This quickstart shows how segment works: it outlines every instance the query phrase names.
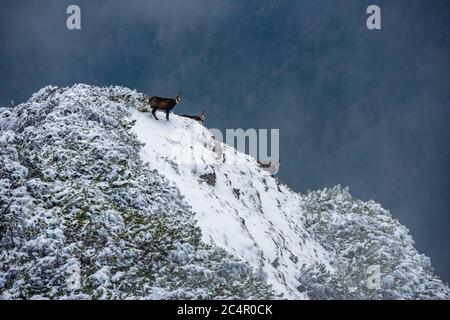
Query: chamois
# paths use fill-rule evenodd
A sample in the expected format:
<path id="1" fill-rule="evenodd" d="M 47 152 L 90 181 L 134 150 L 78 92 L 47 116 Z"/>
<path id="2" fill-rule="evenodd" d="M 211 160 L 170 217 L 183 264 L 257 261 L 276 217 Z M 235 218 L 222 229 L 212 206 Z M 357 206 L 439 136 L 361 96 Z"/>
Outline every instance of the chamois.
<path id="1" fill-rule="evenodd" d="M 206 110 L 201 109 L 203 110 L 202 111 L 200 115 L 182 115 L 180 116 L 188 118 L 201 122 L 203 125 L 203 123 L 206 118 Z"/>
<path id="2" fill-rule="evenodd" d="M 263 162 L 259 160 L 257 160 L 257 162 L 265 171 L 269 172 L 271 176 L 274 176 L 278 171 L 280 167 L 281 161 L 273 163 L 272 161 L 267 162 Z"/>
<path id="3" fill-rule="evenodd" d="M 181 94 L 180 92 L 173 98 L 166 98 L 154 96 L 150 97 L 149 100 L 150 107 L 152 108 L 152 114 L 156 120 L 159 120 L 157 116 L 156 115 L 156 110 L 164 110 L 166 113 L 166 120 L 169 121 L 169 114 L 172 109 L 179 103 L 181 102 Z"/>

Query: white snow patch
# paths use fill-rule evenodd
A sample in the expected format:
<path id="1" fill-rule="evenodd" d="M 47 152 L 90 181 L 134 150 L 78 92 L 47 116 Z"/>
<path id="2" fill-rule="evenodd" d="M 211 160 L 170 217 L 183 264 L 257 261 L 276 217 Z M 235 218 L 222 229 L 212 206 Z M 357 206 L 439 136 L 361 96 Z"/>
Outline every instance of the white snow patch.
<path id="1" fill-rule="evenodd" d="M 259 167 L 255 159 L 215 140 L 210 132 L 202 125 L 194 121 L 172 114 L 169 122 L 162 118 L 158 122 L 148 113 L 144 113 L 134 110 L 132 116 L 136 123 L 133 129 L 139 140 L 145 144 L 141 152 L 142 159 L 156 169 L 177 187 L 196 214 L 198 226 L 202 229 L 204 241 L 218 245 L 233 254 L 247 261 L 254 267 L 267 274 L 267 279 L 277 292 L 283 293 L 286 298 L 308 298 L 297 290 L 300 266 L 321 260 L 328 266 L 327 252 L 315 241 L 311 238 L 300 222 L 302 211 L 300 207 L 300 196 L 278 182 Z M 215 184 L 207 181 L 207 175 L 215 175 Z"/>

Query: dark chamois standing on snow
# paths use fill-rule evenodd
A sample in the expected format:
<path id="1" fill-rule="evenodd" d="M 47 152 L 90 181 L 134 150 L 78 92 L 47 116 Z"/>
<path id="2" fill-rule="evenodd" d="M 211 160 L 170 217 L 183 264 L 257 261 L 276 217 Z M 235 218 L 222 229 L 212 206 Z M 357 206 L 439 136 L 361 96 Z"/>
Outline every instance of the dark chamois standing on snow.
<path id="1" fill-rule="evenodd" d="M 203 125 L 203 123 L 206 118 L 206 110 L 202 110 L 202 113 L 199 115 L 182 115 L 180 116 L 188 118 L 201 122 Z"/>
<path id="2" fill-rule="evenodd" d="M 181 93 L 179 93 L 173 98 L 166 98 L 154 96 L 150 97 L 149 100 L 150 107 L 152 108 L 152 113 L 155 119 L 159 120 L 156 115 L 156 110 L 162 110 L 166 112 L 166 118 L 168 122 L 169 120 L 169 114 L 172 109 L 179 103 L 181 102 Z"/>

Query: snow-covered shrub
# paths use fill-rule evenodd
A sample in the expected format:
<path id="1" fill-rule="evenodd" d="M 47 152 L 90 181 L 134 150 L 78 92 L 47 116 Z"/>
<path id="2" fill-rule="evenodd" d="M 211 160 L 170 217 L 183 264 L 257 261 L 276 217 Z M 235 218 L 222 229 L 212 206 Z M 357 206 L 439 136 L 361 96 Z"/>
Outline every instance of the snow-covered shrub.
<path id="1" fill-rule="evenodd" d="M 429 258 L 417 252 L 413 245 L 414 243 L 407 229 L 391 216 L 389 212 L 373 201 L 365 202 L 353 199 L 347 188 L 336 187 L 307 193 L 302 198 L 302 205 L 305 213 L 303 218 L 305 227 L 330 254 L 331 269 L 319 263 L 304 267 L 301 273 L 299 291 L 306 291 L 309 297 L 315 299 L 450 299 L 450 294 L 448 286 L 444 285 L 440 279 L 434 275 Z M 369 266 L 379 266 L 380 272 L 380 286 L 377 288 L 367 284 L 371 274 Z"/>
<path id="2" fill-rule="evenodd" d="M 240 154 L 241 164 L 235 167 L 229 160 L 235 150 L 223 144 L 217 163 L 216 142 L 203 126 L 174 116 L 170 123 L 151 121 L 137 111 L 146 105 L 146 96 L 122 87 L 101 88 L 76 84 L 73 88 L 44 87 L 24 104 L 0 110 L 0 298 L 107 299 L 123 299 L 270 298 L 277 297 L 266 281 L 288 298 L 340 299 L 421 299 L 450 298 L 449 289 L 433 273 L 429 259 L 415 251 L 409 231 L 374 201 L 364 202 L 352 198 L 346 189 L 336 187 L 300 195 L 262 172 L 255 160 Z M 369 266 L 380 266 L 380 289 L 368 288 Z M 191 162 L 190 153 L 203 155 L 205 150 L 211 154 L 200 161 Z M 201 231 L 196 225 L 203 227 L 204 236 L 223 248 L 203 243 Z M 184 168 L 173 161 L 173 151 L 182 160 L 189 160 Z M 223 249 L 251 263 L 255 270 Z M 195 222 L 193 208 L 202 220 Z M 193 139 L 182 139 L 192 133 Z M 197 206 L 205 202 L 212 206 Z"/>
<path id="3" fill-rule="evenodd" d="M 273 296 L 272 289 L 245 263 L 231 256 L 221 249 L 202 243 L 200 229 L 196 226 L 193 213 L 174 188 L 147 164 L 142 163 L 138 154 L 141 144 L 129 130 L 133 123 L 129 121 L 129 107 L 141 105 L 144 99 L 142 95 L 121 87 L 100 88 L 83 85 L 76 85 L 71 88 L 44 87 L 27 102 L 10 109 L 3 109 L 0 115 L 0 297 L 4 299 L 19 299 L 40 298 L 71 299 L 84 298 L 119 299 L 268 298 Z"/>

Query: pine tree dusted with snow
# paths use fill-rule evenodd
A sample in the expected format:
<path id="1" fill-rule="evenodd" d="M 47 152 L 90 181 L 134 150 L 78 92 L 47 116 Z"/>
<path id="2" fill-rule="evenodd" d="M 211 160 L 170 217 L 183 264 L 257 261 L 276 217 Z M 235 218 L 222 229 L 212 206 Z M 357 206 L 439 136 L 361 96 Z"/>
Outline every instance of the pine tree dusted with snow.
<path id="1" fill-rule="evenodd" d="M 332 268 L 327 268 L 322 264 L 318 263 L 304 268 L 300 277 L 301 289 L 306 291 L 311 298 L 322 299 L 450 299 L 450 293 L 448 286 L 444 285 L 441 280 L 434 275 L 429 258 L 417 252 L 413 245 L 414 243 L 407 229 L 391 216 L 389 212 L 373 201 L 365 202 L 353 199 L 347 188 L 336 187 L 308 193 L 303 197 L 302 202 L 305 213 L 303 220 L 306 228 L 310 231 L 332 256 Z M 370 266 L 378 266 L 380 273 L 380 284 L 378 288 L 368 285 L 367 281 L 370 276 Z"/>
<path id="2" fill-rule="evenodd" d="M 143 96 L 121 88 L 98 88 L 82 85 L 69 88 L 46 87 L 37 93 L 27 102 L 2 112 L 0 118 L 0 294 L 3 299 L 55 298 L 64 299 L 79 298 L 124 299 L 135 298 L 158 299 L 267 298 L 274 296 L 272 290 L 247 264 L 233 257 L 220 248 L 203 243 L 192 212 L 177 190 L 147 164 L 141 161 L 138 153 L 142 145 L 130 131 L 128 104 L 135 104 Z"/>

